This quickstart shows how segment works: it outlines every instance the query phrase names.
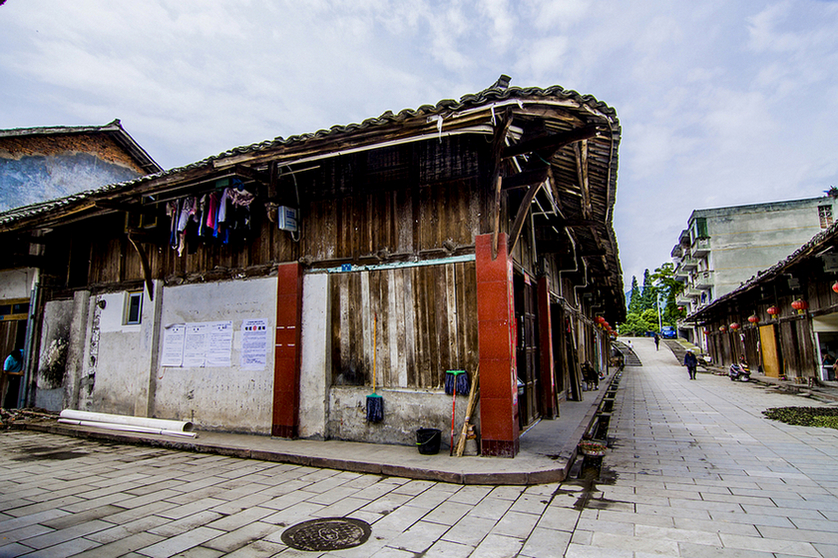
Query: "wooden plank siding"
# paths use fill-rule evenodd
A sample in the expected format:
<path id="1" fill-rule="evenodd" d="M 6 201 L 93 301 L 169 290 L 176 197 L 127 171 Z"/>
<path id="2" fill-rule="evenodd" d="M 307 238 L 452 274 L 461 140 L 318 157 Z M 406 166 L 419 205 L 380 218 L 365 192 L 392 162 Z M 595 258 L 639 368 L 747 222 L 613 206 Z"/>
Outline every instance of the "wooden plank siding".
<path id="1" fill-rule="evenodd" d="M 480 160 L 485 148 L 480 139 L 453 137 L 442 141 L 432 140 L 327 159 L 311 170 L 291 175 L 283 165 L 277 187 L 279 204 L 299 206 L 299 242 L 288 233 L 277 229 L 266 213 L 263 187 L 256 186 L 257 198 L 251 206 L 252 231 L 245 239 L 232 239 L 227 245 L 211 238 L 201 238 L 194 253 L 187 250 L 180 256 L 168 245 L 169 222 L 159 205 L 158 229 L 144 231 L 138 242 L 144 247 L 153 279 L 208 280 L 223 278 L 223 273 L 299 260 L 314 267 L 327 267 L 342 263 L 368 263 L 372 260 L 405 260 L 435 258 L 474 247 L 474 236 L 482 232 L 484 196 L 481 192 Z M 139 256 L 127 240 L 124 229 L 125 213 L 117 212 L 84 225 L 71 226 L 72 233 L 90 240 L 88 277 L 64 277 L 66 287 L 117 285 L 144 280 Z M 206 189 L 194 192 L 200 196 Z"/>
<path id="2" fill-rule="evenodd" d="M 332 378 L 334 384 L 372 386 L 374 359 L 376 359 L 376 382 L 378 387 L 435 389 L 443 386 L 445 371 L 455 369 L 474 370 L 478 361 L 477 342 L 477 313 L 475 264 L 471 261 L 445 264 L 332 274 L 330 284 L 332 316 Z"/>

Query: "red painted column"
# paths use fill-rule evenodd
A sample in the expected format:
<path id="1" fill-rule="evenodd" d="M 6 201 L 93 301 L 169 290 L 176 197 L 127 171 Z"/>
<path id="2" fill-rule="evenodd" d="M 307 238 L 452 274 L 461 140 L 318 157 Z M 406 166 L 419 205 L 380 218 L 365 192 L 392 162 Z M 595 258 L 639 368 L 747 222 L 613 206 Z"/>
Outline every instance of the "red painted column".
<path id="1" fill-rule="evenodd" d="M 555 365 L 553 350 L 552 333 L 552 317 L 550 309 L 550 302 L 549 285 L 547 277 L 541 277 L 538 281 L 538 316 L 540 363 L 540 394 L 544 418 L 556 418 L 558 414 L 558 406 L 556 390 L 554 369 Z"/>
<path id="2" fill-rule="evenodd" d="M 519 452 L 519 429 L 516 374 L 515 340 L 516 336 L 513 285 L 513 265 L 511 256 L 507 252 L 507 234 L 499 235 L 497 259 L 492 260 L 492 234 L 476 236 L 476 268 L 480 381 L 481 453 L 486 456 L 514 457 Z"/>
<path id="3" fill-rule="evenodd" d="M 272 436 L 292 438 L 298 435 L 301 322 L 302 300 L 302 268 L 298 262 L 278 265 L 278 272 L 274 388 L 272 430 Z"/>

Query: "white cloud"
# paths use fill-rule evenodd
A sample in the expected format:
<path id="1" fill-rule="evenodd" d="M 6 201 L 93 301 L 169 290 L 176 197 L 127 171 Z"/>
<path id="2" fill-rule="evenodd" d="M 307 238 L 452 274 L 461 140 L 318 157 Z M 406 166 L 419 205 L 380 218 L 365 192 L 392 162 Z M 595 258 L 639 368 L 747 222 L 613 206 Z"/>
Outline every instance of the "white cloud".
<path id="1" fill-rule="evenodd" d="M 507 72 L 516 86 L 558 85 L 597 97 L 615 108 L 623 126 L 615 223 L 627 278 L 668 260 L 670 250 L 692 209 L 817 195 L 838 180 L 838 159 L 833 155 L 838 136 L 838 4 L 808 0 L 737 4 L 720 0 L 685 3 L 656 0 L 629 4 L 612 0 L 595 3 L 578 0 L 417 0 L 409 2 L 398 0 L 217 0 L 211 3 L 179 0 L 149 0 L 145 2 L 14 0 L 0 6 L 0 80 L 5 84 L 0 112 L 0 127 L 105 123 L 119 116 L 128 130 L 163 166 L 181 166 L 239 145 L 307 132 L 479 91 Z"/>

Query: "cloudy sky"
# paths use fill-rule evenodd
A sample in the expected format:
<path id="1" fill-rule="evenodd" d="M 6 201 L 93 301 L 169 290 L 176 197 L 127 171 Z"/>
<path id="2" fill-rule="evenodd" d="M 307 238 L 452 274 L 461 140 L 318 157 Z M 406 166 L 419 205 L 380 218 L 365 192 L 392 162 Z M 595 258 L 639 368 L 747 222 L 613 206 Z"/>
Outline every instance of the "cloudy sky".
<path id="1" fill-rule="evenodd" d="M 504 73 L 513 77 L 512 85 L 546 87 L 557 84 L 593 96 L 616 109 L 623 128 L 615 219 L 625 283 L 666 261 L 693 209 L 819 196 L 838 181 L 838 3 L 809 0 L 762 2 L 719 0 L 686 1 L 462 0 L 146 0 L 139 2 L 104 0 L 0 0 L 0 128 L 58 125 L 101 125 L 119 117 L 125 128 L 165 169 L 185 165 L 240 145 L 317 130 L 481 91 Z"/>

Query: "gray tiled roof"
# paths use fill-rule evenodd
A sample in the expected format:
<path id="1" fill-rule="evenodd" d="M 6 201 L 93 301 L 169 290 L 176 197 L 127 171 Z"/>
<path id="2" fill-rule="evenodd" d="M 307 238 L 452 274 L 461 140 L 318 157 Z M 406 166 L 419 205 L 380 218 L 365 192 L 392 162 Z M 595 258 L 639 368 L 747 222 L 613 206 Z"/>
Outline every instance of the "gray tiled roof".
<path id="1" fill-rule="evenodd" d="M 14 228 L 18 222 L 63 211 L 90 203 L 100 198 L 109 198 L 122 193 L 130 193 L 132 189 L 144 183 L 190 171 L 210 167 L 217 161 L 243 154 L 255 154 L 272 149 L 291 147 L 322 139 L 330 140 L 368 130 L 374 131 L 424 117 L 453 115 L 460 111 L 510 100 L 528 101 L 551 100 L 557 99 L 568 104 L 568 110 L 575 110 L 585 115 L 598 115 L 608 119 L 612 126 L 611 133 L 615 151 L 620 138 L 620 129 L 615 110 L 590 95 L 583 95 L 557 85 L 546 88 L 531 87 L 525 88 L 511 87 L 504 89 L 493 86 L 478 93 L 465 95 L 458 100 L 441 100 L 435 105 L 423 105 L 416 109 L 404 109 L 395 114 L 389 110 L 377 117 L 367 119 L 359 123 L 333 126 L 327 130 L 323 129 L 310 133 L 296 135 L 285 138 L 280 137 L 244 146 L 240 146 L 191 164 L 147 175 L 128 181 L 108 185 L 62 198 L 13 209 L 0 214 L 0 230 Z M 610 189 L 616 188 L 617 165 L 615 156 L 611 170 Z M 613 192 L 610 196 L 613 201 Z"/>

